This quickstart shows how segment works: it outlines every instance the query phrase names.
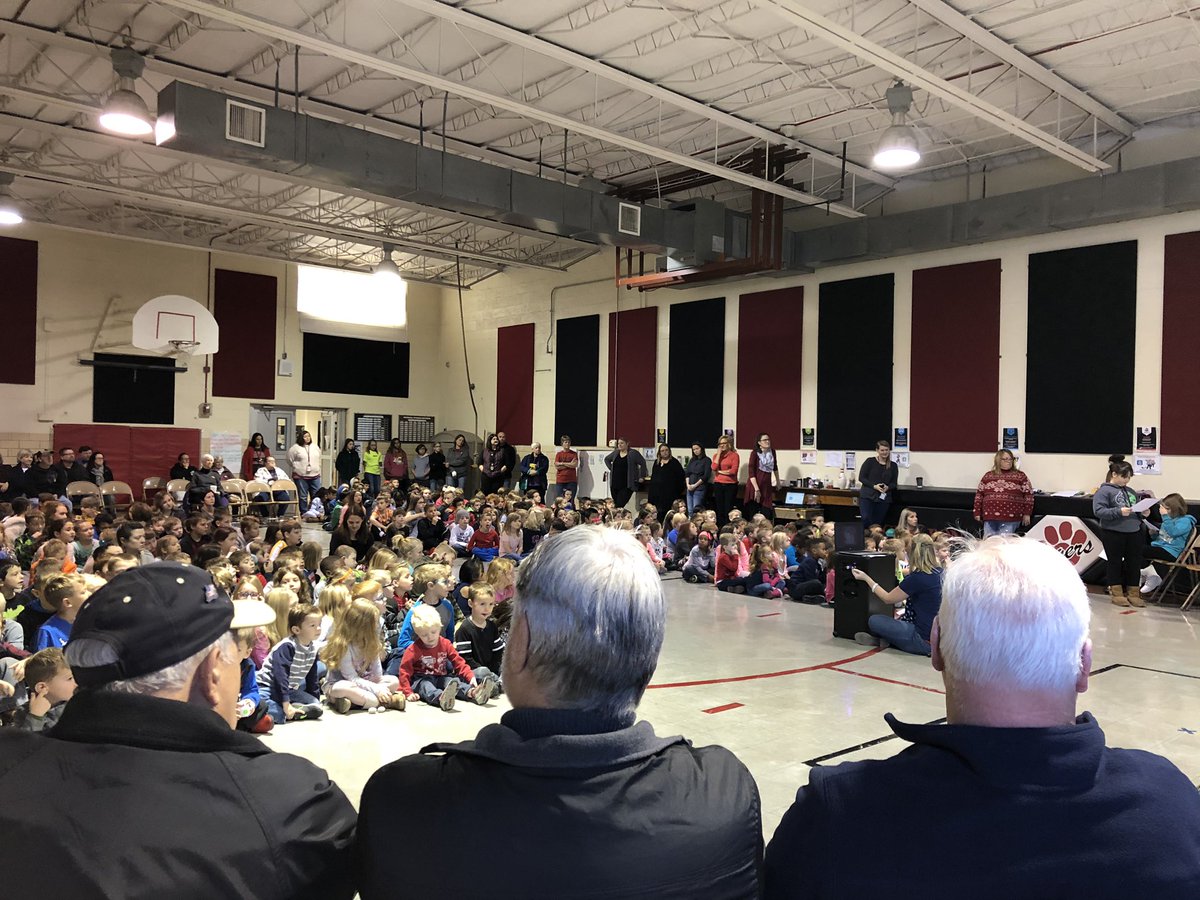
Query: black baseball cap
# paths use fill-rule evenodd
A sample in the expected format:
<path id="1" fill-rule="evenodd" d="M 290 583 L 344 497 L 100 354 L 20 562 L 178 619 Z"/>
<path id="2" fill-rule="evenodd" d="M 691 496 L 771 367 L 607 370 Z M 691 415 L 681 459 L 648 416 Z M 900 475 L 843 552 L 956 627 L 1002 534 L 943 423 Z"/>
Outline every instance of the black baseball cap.
<path id="1" fill-rule="evenodd" d="M 275 620 L 274 612 L 261 601 L 233 601 L 214 584 L 209 574 L 194 567 L 163 562 L 126 570 L 96 592 L 83 604 L 72 628 L 70 643 L 81 640 L 102 642 L 112 648 L 118 660 L 99 666 L 71 666 L 77 683 L 85 688 L 156 672 L 176 664 L 205 649 L 230 629 L 266 624 Z"/>

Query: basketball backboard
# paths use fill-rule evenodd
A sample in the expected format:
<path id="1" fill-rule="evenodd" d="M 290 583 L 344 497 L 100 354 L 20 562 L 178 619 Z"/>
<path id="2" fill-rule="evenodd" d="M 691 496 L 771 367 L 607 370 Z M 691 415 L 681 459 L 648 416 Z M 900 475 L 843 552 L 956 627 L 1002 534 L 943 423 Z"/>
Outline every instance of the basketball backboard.
<path id="1" fill-rule="evenodd" d="M 214 353 L 219 350 L 219 330 L 216 320 L 206 308 L 192 299 L 179 295 L 164 295 L 149 301 L 138 310 L 133 319 L 132 344 L 139 348 L 165 354 L 198 355 Z"/>

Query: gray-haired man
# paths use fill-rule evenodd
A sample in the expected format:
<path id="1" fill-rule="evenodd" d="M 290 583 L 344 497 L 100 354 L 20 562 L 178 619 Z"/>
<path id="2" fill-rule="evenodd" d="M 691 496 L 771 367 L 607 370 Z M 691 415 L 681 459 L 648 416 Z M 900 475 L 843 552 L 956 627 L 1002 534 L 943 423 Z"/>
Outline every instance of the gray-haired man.
<path id="1" fill-rule="evenodd" d="M 739 898 L 757 896 L 762 849 L 759 795 L 748 770 L 722 747 L 693 748 L 683 737 L 657 737 L 648 722 L 635 723 L 636 707 L 656 667 L 664 633 L 665 607 L 660 580 L 643 547 L 627 532 L 582 525 L 541 544 L 519 568 L 515 608 L 503 665 L 504 685 L 514 709 L 466 743 L 433 745 L 378 770 L 363 792 L 356 856 L 363 900 L 394 895 L 398 885 L 413 896 L 557 898 L 570 897 Z M 441 823 L 420 846 L 421 863 L 396 876 L 396 816 Z M 466 828 L 483 840 L 489 857 L 503 862 L 483 869 L 463 864 L 463 841 L 444 839 L 446 828 Z"/>

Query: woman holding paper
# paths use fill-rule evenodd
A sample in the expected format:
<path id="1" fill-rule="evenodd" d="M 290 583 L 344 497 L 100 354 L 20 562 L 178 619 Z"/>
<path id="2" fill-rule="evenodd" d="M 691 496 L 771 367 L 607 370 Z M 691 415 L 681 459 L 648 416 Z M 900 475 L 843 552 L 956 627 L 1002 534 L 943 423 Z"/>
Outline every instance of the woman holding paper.
<path id="1" fill-rule="evenodd" d="M 876 441 L 876 456 L 865 459 L 860 469 L 858 478 L 860 485 L 859 504 L 864 528 L 873 525 L 884 525 L 898 481 L 898 466 L 891 458 L 891 444 L 885 440 Z"/>
<path id="2" fill-rule="evenodd" d="M 1141 607 L 1145 605 L 1138 588 L 1143 561 L 1145 542 L 1143 512 L 1134 508 L 1137 504 L 1136 494 L 1127 487 L 1133 475 L 1133 468 L 1123 455 L 1109 456 L 1109 466 L 1106 482 L 1099 487 L 1093 497 L 1093 511 L 1100 525 L 1100 535 L 1107 559 L 1106 583 L 1114 605 Z"/>

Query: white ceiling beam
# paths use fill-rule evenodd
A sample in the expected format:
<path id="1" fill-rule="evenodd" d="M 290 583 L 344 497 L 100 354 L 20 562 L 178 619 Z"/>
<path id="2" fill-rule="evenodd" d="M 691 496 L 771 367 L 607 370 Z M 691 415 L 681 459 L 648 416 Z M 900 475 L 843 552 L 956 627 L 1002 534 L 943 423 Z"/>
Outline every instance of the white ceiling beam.
<path id="1" fill-rule="evenodd" d="M 907 0 L 911 4 L 943 24 L 958 32 L 984 50 L 1040 83 L 1081 109 L 1091 114 L 1114 130 L 1126 136 L 1132 136 L 1136 127 L 1113 110 L 1043 65 L 1029 57 L 1002 38 L 978 24 L 968 16 L 955 9 L 943 0 Z"/>
<path id="2" fill-rule="evenodd" d="M 839 168 L 842 162 L 840 157 L 702 102 L 652 81 L 647 80 L 612 65 L 566 48 L 542 37 L 515 29 L 472 12 L 434 0 L 391 0 L 399 4 L 474 31 L 494 37 L 570 66 L 600 76 L 625 88 L 642 93 L 740 132 L 774 144 L 779 144 L 802 150 L 818 160 Z M 847 171 L 874 182 L 890 186 L 896 183 L 894 179 L 858 164 L 847 162 Z"/>
<path id="3" fill-rule="evenodd" d="M 307 33 L 276 22 L 213 4 L 204 0 L 159 0 L 162 4 L 201 15 L 268 38 L 285 40 L 328 57 L 364 66 L 394 77 L 421 84 L 528 118 L 545 122 L 565 131 L 586 135 L 600 141 L 651 157 L 803 203 L 825 205 L 827 201 L 818 196 L 640 141 L 497 94 L 433 74 Z M 845 204 L 829 204 L 830 211 L 847 217 L 858 218 L 864 215 Z"/>
<path id="4" fill-rule="evenodd" d="M 922 89 L 1022 139 L 1090 172 L 1108 171 L 1111 165 L 1026 122 L 1020 118 L 972 94 L 835 22 L 810 10 L 797 0 L 751 0 L 760 7 L 772 11 L 785 20 L 901 78 L 911 86 Z"/>

